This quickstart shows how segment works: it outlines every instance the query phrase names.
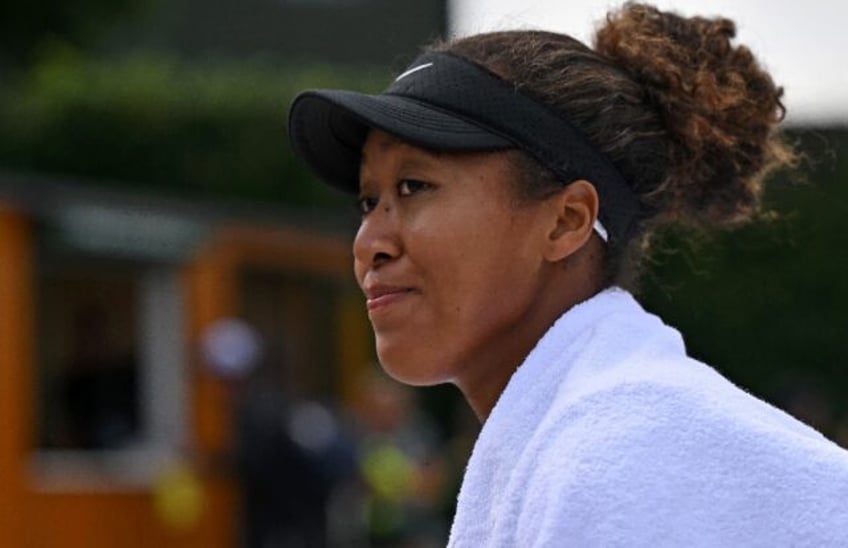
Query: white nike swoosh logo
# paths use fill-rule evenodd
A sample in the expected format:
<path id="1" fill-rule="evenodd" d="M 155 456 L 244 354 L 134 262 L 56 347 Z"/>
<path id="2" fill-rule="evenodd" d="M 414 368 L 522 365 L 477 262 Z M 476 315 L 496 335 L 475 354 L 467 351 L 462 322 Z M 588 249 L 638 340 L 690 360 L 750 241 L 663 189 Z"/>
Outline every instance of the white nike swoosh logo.
<path id="1" fill-rule="evenodd" d="M 404 72 L 398 76 L 395 80 L 396 82 L 416 72 L 428 68 L 434 64 L 431 62 L 425 64 L 414 67 Z"/>

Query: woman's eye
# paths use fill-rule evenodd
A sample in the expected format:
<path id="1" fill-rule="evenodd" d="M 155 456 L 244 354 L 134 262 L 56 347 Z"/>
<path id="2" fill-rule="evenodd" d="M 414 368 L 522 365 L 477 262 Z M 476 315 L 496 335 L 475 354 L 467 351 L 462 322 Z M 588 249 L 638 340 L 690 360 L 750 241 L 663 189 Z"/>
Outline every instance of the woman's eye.
<path id="1" fill-rule="evenodd" d="M 356 202 L 357 208 L 360 214 L 364 215 L 370 213 L 377 205 L 378 199 L 374 197 L 365 196 L 361 196 Z"/>
<path id="2" fill-rule="evenodd" d="M 409 196 L 417 192 L 428 189 L 431 185 L 427 183 L 420 181 L 409 179 L 403 179 L 398 184 L 398 194 L 401 196 Z"/>

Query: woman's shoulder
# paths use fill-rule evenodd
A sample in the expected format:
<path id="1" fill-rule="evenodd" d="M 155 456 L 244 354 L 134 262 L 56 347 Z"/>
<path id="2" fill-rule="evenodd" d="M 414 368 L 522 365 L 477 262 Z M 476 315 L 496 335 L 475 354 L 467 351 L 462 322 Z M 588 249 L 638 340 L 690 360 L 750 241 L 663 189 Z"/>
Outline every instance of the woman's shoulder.
<path id="1" fill-rule="evenodd" d="M 689 358 L 658 359 L 638 367 L 621 366 L 599 374 L 576 387 L 565 385 L 540 424 L 541 438 L 547 438 L 555 445 L 581 438 L 580 448 L 586 451 L 653 452 L 690 458 L 711 456 L 718 459 L 723 454 L 767 452 L 753 456 L 759 459 L 772 455 L 810 459 L 817 453 L 834 458 L 841 464 L 848 465 L 848 453 L 831 442 L 818 432 L 786 413 L 735 385 L 709 366 Z"/>
<path id="2" fill-rule="evenodd" d="M 692 382 L 679 382 L 674 376 L 641 374 L 605 383 L 599 382 L 595 388 L 557 402 L 528 445 L 537 460 L 526 482 L 528 494 L 545 502 L 538 505 L 539 514 L 530 521 L 547 518 L 591 539 L 610 531 L 619 531 L 622 540 L 651 532 L 651 540 L 662 543 L 727 544 L 800 541 L 807 535 L 819 545 L 836 545 L 841 531 L 848 531 L 848 510 L 843 503 L 848 493 L 848 454 L 813 430 L 737 388 L 701 364 L 693 363 Z M 681 367 L 678 363 L 657 367 Z"/>

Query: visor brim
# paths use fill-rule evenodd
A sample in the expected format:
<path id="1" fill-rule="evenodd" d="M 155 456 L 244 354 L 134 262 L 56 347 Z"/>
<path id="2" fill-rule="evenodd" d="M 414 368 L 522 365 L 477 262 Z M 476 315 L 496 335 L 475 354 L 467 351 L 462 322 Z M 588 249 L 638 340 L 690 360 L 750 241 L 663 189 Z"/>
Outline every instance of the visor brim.
<path id="1" fill-rule="evenodd" d="M 358 192 L 361 150 L 370 128 L 377 128 L 414 145 L 431 150 L 446 151 L 477 151 L 498 150 L 515 147 L 510 141 L 456 115 L 418 100 L 396 95 L 370 95 L 344 90 L 312 90 L 300 94 L 293 103 L 289 115 L 289 135 L 295 153 L 302 158 L 316 175 L 333 186 L 348 192 Z"/>

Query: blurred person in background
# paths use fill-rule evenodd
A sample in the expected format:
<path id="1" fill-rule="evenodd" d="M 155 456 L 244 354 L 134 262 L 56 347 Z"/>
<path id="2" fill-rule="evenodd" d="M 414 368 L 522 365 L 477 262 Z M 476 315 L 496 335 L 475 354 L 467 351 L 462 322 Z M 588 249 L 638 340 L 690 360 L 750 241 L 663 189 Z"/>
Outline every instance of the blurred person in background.
<path id="1" fill-rule="evenodd" d="M 447 530 L 441 506 L 445 502 L 444 492 L 447 487 L 447 461 L 444 454 L 445 450 L 436 427 L 419 406 L 413 393 L 406 387 L 375 372 L 369 372 L 358 384 L 358 394 L 355 410 L 357 429 L 359 471 L 365 488 L 364 499 L 364 511 L 369 540 L 371 546 L 425 548 L 443 545 Z"/>
<path id="2" fill-rule="evenodd" d="M 679 332 L 642 308 L 632 296 L 639 264 L 648 259 L 656 230 L 679 223 L 705 229 L 735 226 L 756 217 L 765 177 L 776 169 L 794 166 L 795 155 L 776 129 L 783 116 L 782 91 L 745 46 L 734 44 L 735 23 L 725 18 L 684 17 L 632 2 L 608 14 L 589 47 L 565 35 L 539 31 L 508 31 L 475 35 L 430 47 L 379 96 L 332 90 L 305 91 L 293 101 L 288 127 L 294 148 L 315 173 L 333 185 L 356 194 L 363 218 L 353 246 L 355 275 L 364 292 L 381 364 L 394 378 L 413 385 L 456 384 L 483 425 L 467 467 L 450 536 L 450 546 L 845 546 L 848 542 L 848 454 L 813 429 L 733 385 L 712 368 L 689 357 Z"/>
<path id="3" fill-rule="evenodd" d="M 207 328 L 202 341 L 205 363 L 228 383 L 235 401 L 235 435 L 232 460 L 240 486 L 242 520 L 241 545 L 247 548 L 320 548 L 329 545 L 328 522 L 328 506 L 334 491 L 355 476 L 355 464 L 352 441 L 328 405 L 292 394 L 282 379 L 284 364 L 263 363 L 262 340 L 250 325 L 238 318 L 224 318 Z"/>

